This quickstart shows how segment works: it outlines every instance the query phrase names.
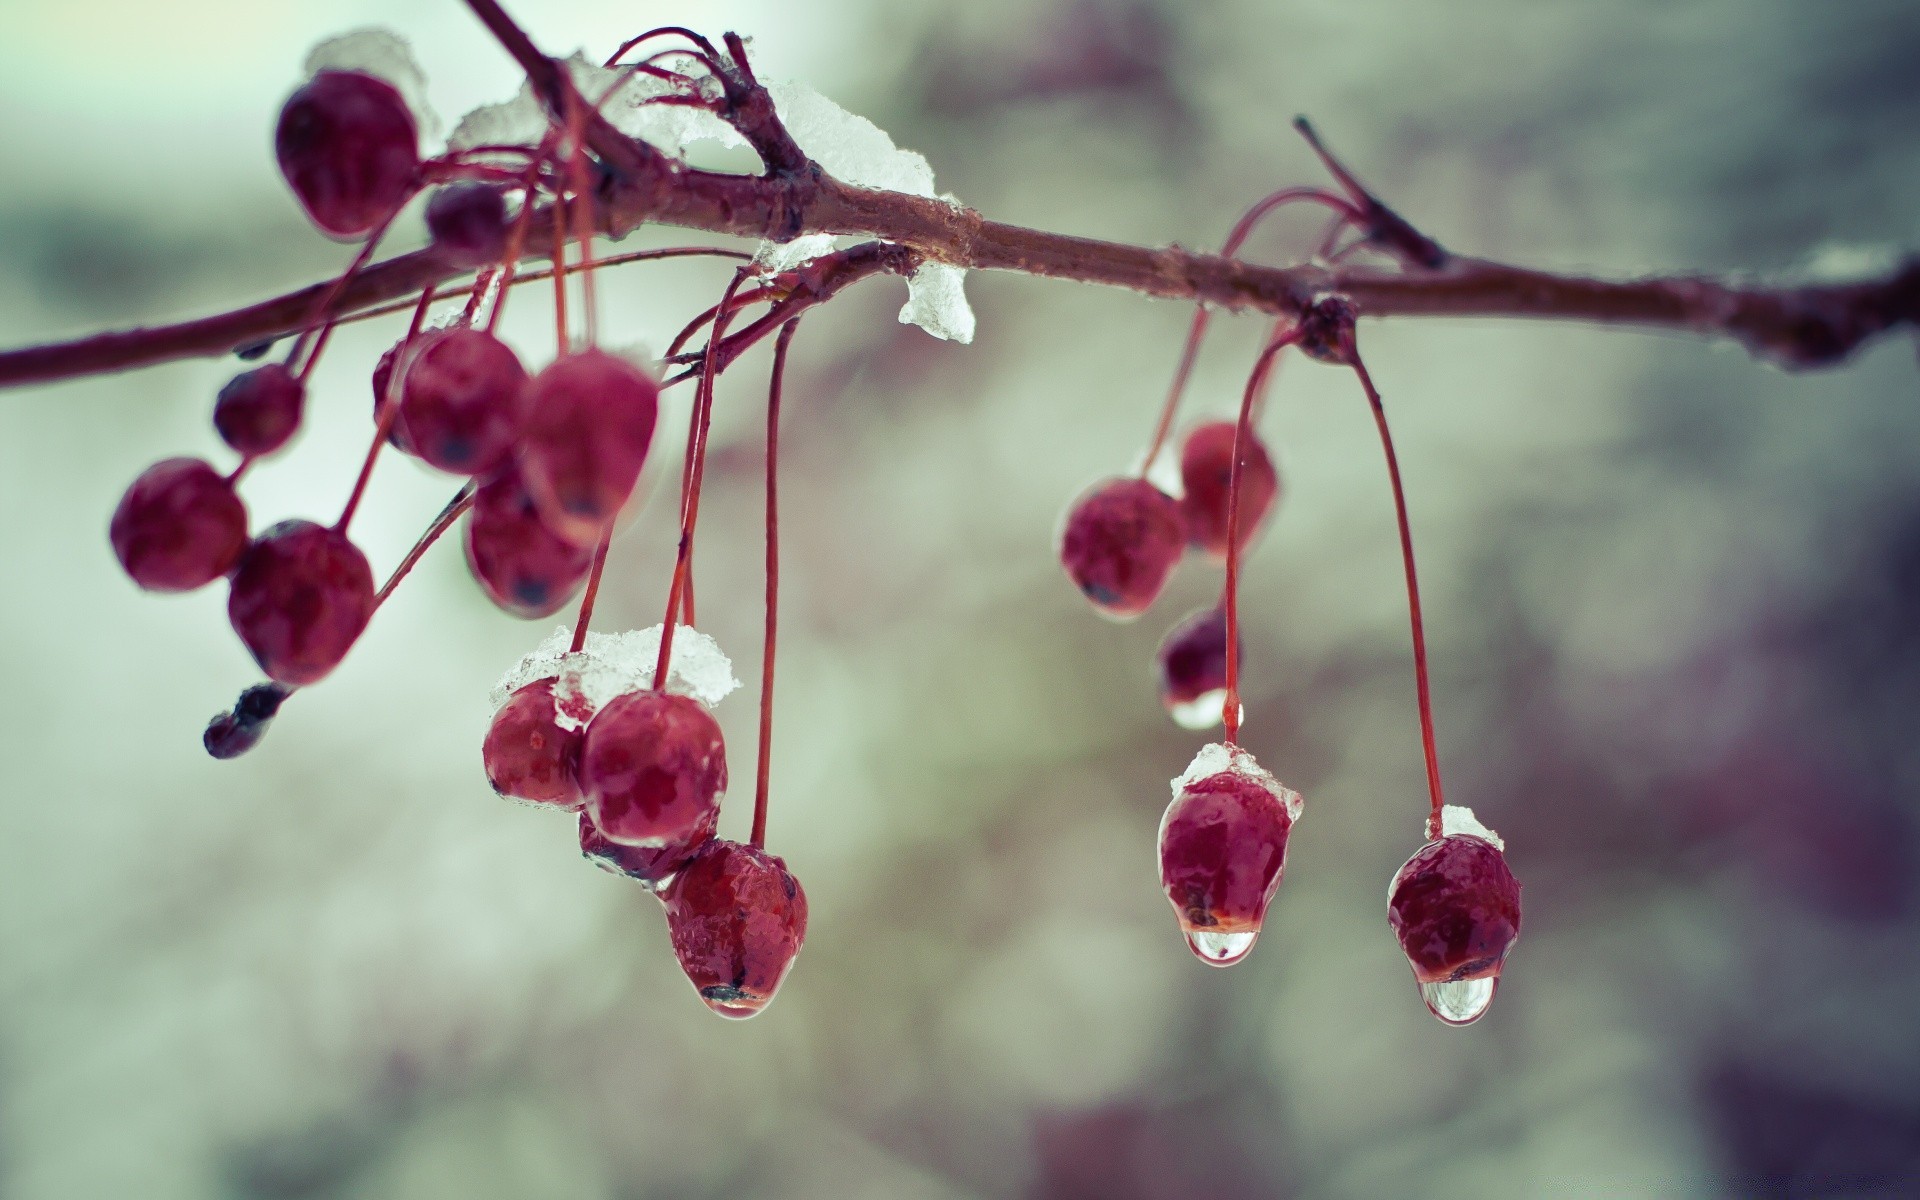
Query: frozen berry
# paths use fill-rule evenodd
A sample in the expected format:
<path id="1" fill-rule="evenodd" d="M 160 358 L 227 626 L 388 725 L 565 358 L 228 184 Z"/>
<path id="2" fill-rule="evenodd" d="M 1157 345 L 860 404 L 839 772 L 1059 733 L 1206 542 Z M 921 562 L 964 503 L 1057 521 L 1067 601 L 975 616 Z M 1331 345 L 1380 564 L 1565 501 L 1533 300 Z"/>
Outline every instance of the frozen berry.
<path id="1" fill-rule="evenodd" d="M 388 82 L 358 71 L 328 70 L 319 72 L 289 98 L 281 112 L 276 135 L 276 154 L 283 174 L 313 222 L 330 235 L 344 239 L 361 239 L 400 208 L 414 188 L 419 164 L 415 121 L 400 93 Z"/>
<path id="2" fill-rule="evenodd" d="M 271 527 L 247 547 L 234 574 L 228 607 L 231 624 L 270 679 L 300 687 L 319 682 L 339 664 L 365 627 L 375 606 L 372 574 L 364 555 L 341 532 L 304 520 L 288 520 Z"/>
<path id="3" fill-rule="evenodd" d="M 1300 796 L 1274 781 L 1245 750 L 1222 745 L 1206 746 L 1175 785 L 1175 795 L 1160 825 L 1159 848 L 1162 885 L 1194 954 L 1211 966 L 1228 966 L 1243 959 L 1253 948 L 1268 906 L 1282 879 L 1290 829 L 1301 808 Z"/>
<path id="4" fill-rule="evenodd" d="M 400 409 L 396 426 L 406 429 L 401 441 L 422 460 L 437 468 L 459 474 L 480 474 L 499 466 L 510 454 L 520 431 L 527 375 L 511 349 L 489 333 L 457 325 L 421 342 L 409 362 L 400 389 Z"/>
<path id="5" fill-rule="evenodd" d="M 1180 503 L 1191 545 L 1224 560 L 1227 548 L 1231 482 L 1236 424 L 1227 420 L 1198 425 L 1187 434 L 1181 450 L 1181 470 L 1184 492 Z M 1250 437 L 1243 456 L 1238 521 L 1239 544 L 1243 550 L 1272 509 L 1278 493 L 1278 478 L 1270 456 L 1257 437 Z"/>
<path id="6" fill-rule="evenodd" d="M 1226 693 L 1227 633 L 1224 609 L 1216 606 L 1191 612 L 1170 630 L 1158 648 L 1156 658 L 1160 698 L 1172 719 L 1183 728 L 1201 730 L 1222 723 Z"/>
<path id="7" fill-rule="evenodd" d="M 247 540 L 247 513 L 229 481 L 202 460 L 182 457 L 164 460 L 143 471 L 123 496 L 110 521 L 109 538 L 122 567 L 138 586 L 146 590 L 172 592 L 196 589 L 226 574 L 239 559 Z"/>
<path id="8" fill-rule="evenodd" d="M 464 541 L 470 572 L 497 606 L 514 615 L 530 619 L 550 615 L 565 605 L 581 586 L 591 566 L 592 552 L 558 536 L 545 526 L 516 469 L 510 468 L 478 490 L 466 525 Z"/>
<path id="9" fill-rule="evenodd" d="M 1397 871 L 1389 891 L 1389 920 L 1410 963 L 1425 1003 L 1438 1019 L 1451 1024 L 1469 1024 L 1483 1014 L 1491 1003 L 1505 959 L 1520 935 L 1520 885 L 1507 866 L 1501 848 L 1483 837 L 1451 833 L 1423 846 Z"/>
<path id="10" fill-rule="evenodd" d="M 582 854 L 604 870 L 627 877 L 656 892 L 664 888 L 694 853 L 713 836 L 719 818 L 717 809 L 685 835 L 657 846 L 634 846 L 613 842 L 602 834 L 585 813 L 580 815 L 578 835 Z"/>
<path id="11" fill-rule="evenodd" d="M 425 212 L 426 225 L 434 247 L 451 263 L 464 267 L 477 267 L 497 262 L 504 258 L 508 227 L 507 205 L 504 190 L 484 182 L 460 182 L 438 189 L 428 201 Z"/>
<path id="12" fill-rule="evenodd" d="M 807 908 L 805 893 L 780 858 L 745 844 L 716 839 L 706 842 L 668 886 L 664 894 L 671 941 L 680 964 L 704 1002 L 720 1016 L 737 1019 L 754 1016 L 770 1003 L 802 946 L 806 932 Z"/>
<path id="13" fill-rule="evenodd" d="M 401 354 L 408 347 L 407 339 L 403 337 L 381 355 L 371 376 L 371 388 L 373 400 L 373 415 L 376 427 L 380 419 L 382 407 L 386 403 L 393 372 Z M 404 427 L 396 411 L 395 418 L 390 424 L 387 439 L 388 444 L 410 455 L 415 453 L 413 446 L 405 438 Z M 417 336 L 421 338 L 435 336 L 438 331 L 427 331 Z M 394 398 L 397 404 L 397 393 Z"/>
<path id="14" fill-rule="evenodd" d="M 526 484 L 549 528 L 579 545 L 592 546 L 604 535 L 629 497 L 644 464 L 657 417 L 658 385 L 644 372 L 626 360 L 596 349 L 558 358 L 531 380 L 520 462 Z"/>
<path id="15" fill-rule="evenodd" d="M 203 735 L 203 745 L 210 755 L 217 759 L 230 759 L 250 751 L 264 735 L 280 707 L 291 694 L 292 689 L 280 684 L 270 682 L 252 686 L 242 693 L 232 710 L 219 714 L 210 721 Z"/>
<path id="16" fill-rule="evenodd" d="M 628 845 L 662 846 L 684 839 L 716 812 L 728 781 L 722 731 L 704 706 L 687 696 L 648 690 L 618 696 L 601 709 L 588 724 L 577 777 L 594 824 L 610 840 Z"/>
<path id="17" fill-rule="evenodd" d="M 300 425 L 304 403 L 304 385 L 284 364 L 274 363 L 245 372 L 228 382 L 218 394 L 212 420 L 221 438 L 235 450 L 246 456 L 266 455 L 278 449 L 290 439 Z"/>
<path id="18" fill-rule="evenodd" d="M 1069 511 L 1060 539 L 1059 556 L 1068 575 L 1100 612 L 1117 619 L 1132 619 L 1146 610 L 1157 597 L 1185 548 L 1186 534 L 1178 503 L 1143 479 L 1119 477 L 1096 484 L 1077 499 Z"/>
<path id="19" fill-rule="evenodd" d="M 552 679 L 544 679 L 520 687 L 494 715 L 483 743 L 483 765 L 494 791 L 505 797 L 570 810 L 577 809 L 583 801 L 574 776 L 581 740 L 579 729 L 564 729 L 557 723 Z"/>

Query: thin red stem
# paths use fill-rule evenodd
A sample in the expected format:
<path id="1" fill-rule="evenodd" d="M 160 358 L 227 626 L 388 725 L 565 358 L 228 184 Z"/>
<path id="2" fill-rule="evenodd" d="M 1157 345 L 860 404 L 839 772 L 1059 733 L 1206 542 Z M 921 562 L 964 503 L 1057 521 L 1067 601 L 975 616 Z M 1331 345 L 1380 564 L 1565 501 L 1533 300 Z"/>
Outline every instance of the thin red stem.
<path id="1" fill-rule="evenodd" d="M 1422 611 L 1409 518 L 1400 471 L 1382 400 L 1356 350 L 1352 366 L 1368 398 L 1380 436 L 1390 477 L 1407 587 L 1420 724 L 1430 800 L 1428 837 L 1435 840 L 1440 836 L 1442 811 L 1444 801 L 1431 706 L 1428 661 Z"/>
<path id="2" fill-rule="evenodd" d="M 779 581 L 777 464 L 779 420 L 784 373 L 789 346 L 799 324 L 799 317 L 782 328 L 776 341 L 769 390 L 766 443 L 765 494 L 765 615 L 756 791 L 751 843 L 756 848 L 764 848 L 769 792 Z"/>
<path id="3" fill-rule="evenodd" d="M 428 526 L 375 595 L 374 608 L 381 606 L 428 549 L 451 527 L 456 520 L 472 506 L 478 489 L 476 484 L 469 480 L 455 495 Z"/>
<path id="4" fill-rule="evenodd" d="M 399 411 L 399 395 L 404 376 L 411 361 L 408 348 L 418 335 L 437 289 L 430 285 L 421 296 L 388 378 L 386 390 L 379 407 L 373 439 L 342 512 L 334 528 L 336 532 L 344 534 L 362 497 L 381 447 L 385 444 Z"/>
<path id="5" fill-rule="evenodd" d="M 583 649 L 588 631 L 613 534 L 610 528 L 596 547 L 571 640 L 570 652 L 577 653 Z"/>
<path id="6" fill-rule="evenodd" d="M 586 327 L 585 339 L 588 346 L 596 345 L 598 324 L 594 273 L 592 269 L 594 214 L 584 141 L 585 109 L 583 99 L 569 80 L 565 91 L 570 151 L 568 165 L 572 180 L 572 202 L 568 210 L 573 218 L 574 236 L 579 245 L 579 268 L 582 272 L 581 283 L 583 317 Z"/>
<path id="7" fill-rule="evenodd" d="M 1245 388 L 1236 426 L 1228 488 L 1227 547 L 1222 603 L 1225 615 L 1226 683 L 1223 715 L 1226 745 L 1237 745 L 1240 726 L 1241 706 L 1239 683 L 1239 626 L 1237 606 L 1240 547 L 1240 498 L 1243 456 L 1252 439 L 1251 430 L 1252 411 L 1269 367 L 1280 351 L 1298 339 L 1297 331 L 1289 330 L 1269 342 L 1256 361 Z"/>
<path id="8" fill-rule="evenodd" d="M 661 26 L 625 41 L 604 64 L 610 68 L 618 64 L 618 60 L 646 41 L 665 36 L 680 36 L 695 44 L 706 54 L 700 57 L 710 56 L 717 57 L 719 52 L 710 40 L 688 28 L 680 26 Z"/>
<path id="9" fill-rule="evenodd" d="M 697 518 L 712 404 L 714 380 L 718 370 L 721 344 L 731 315 L 729 308 L 730 301 L 747 274 L 746 268 L 737 270 L 723 295 L 710 337 L 695 401 L 696 442 L 674 572 L 670 588 L 653 685 L 659 691 L 666 681 L 676 620 L 686 586 Z"/>
<path id="10" fill-rule="evenodd" d="M 1359 219 L 1359 212 L 1345 200 L 1318 187 L 1294 186 L 1271 193 L 1245 211 L 1231 230 L 1220 251 L 1222 258 L 1232 258 L 1262 219 L 1277 209 L 1294 202 L 1313 202 L 1332 208 L 1342 223 Z M 1211 318 L 1211 309 L 1204 303 L 1197 305 L 1181 357 L 1141 468 L 1141 477 L 1145 478 L 1163 448 L 1171 430 Z"/>
<path id="11" fill-rule="evenodd" d="M 302 332 L 289 352 L 287 360 L 289 366 L 300 356 L 310 337 L 314 337 L 314 326 L 318 324 L 318 334 L 311 351 L 295 372 L 295 377 L 303 382 L 318 360 L 326 345 L 335 322 L 328 315 L 348 285 L 366 265 L 398 213 L 397 209 L 379 223 L 364 241 L 355 257 L 346 269 L 316 303 L 308 330 Z"/>

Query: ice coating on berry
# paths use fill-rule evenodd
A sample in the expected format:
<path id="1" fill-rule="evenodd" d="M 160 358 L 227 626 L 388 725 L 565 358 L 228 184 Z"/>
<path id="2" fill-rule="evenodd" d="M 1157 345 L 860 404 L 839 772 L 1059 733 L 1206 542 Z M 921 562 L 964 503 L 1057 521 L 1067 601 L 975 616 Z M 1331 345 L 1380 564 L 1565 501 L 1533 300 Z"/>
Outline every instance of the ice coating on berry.
<path id="1" fill-rule="evenodd" d="M 299 428 L 304 405 L 304 384 L 282 363 L 272 363 L 243 373 L 228 382 L 218 394 L 212 418 L 217 431 L 225 443 L 243 455 L 256 456 L 271 453 L 285 444 Z"/>
<path id="2" fill-rule="evenodd" d="M 560 609 L 576 594 L 591 568 L 592 552 L 556 535 L 544 525 L 516 470 L 511 467 L 478 489 L 464 528 L 463 543 L 471 574 L 498 608 L 525 619 L 545 617 Z"/>
<path id="3" fill-rule="evenodd" d="M 296 91 L 283 106 L 276 132 L 276 153 L 283 174 L 310 218 L 324 231 L 343 240 L 363 237 L 393 214 L 411 193 L 418 171 L 417 133 L 412 115 L 400 92 L 388 82 L 359 71 L 322 70 Z"/>
<path id="4" fill-rule="evenodd" d="M 1146 481 L 1138 478 L 1116 478 L 1097 483 L 1076 499 L 1067 514 L 1059 540 L 1059 557 L 1068 575 L 1102 614 L 1121 620 L 1135 618 L 1153 604 L 1185 549 L 1186 534 L 1178 503 Z"/>
<path id="5" fill-rule="evenodd" d="M 505 192 L 500 187 L 487 183 L 470 181 L 449 185 L 434 192 L 426 205 L 425 218 L 432 244 L 449 261 L 461 266 L 476 267 L 500 261 L 504 257 L 508 231 L 508 216 Z"/>
<path id="6" fill-rule="evenodd" d="M 426 76 L 406 39 L 393 29 L 369 26 L 349 31 L 322 41 L 310 51 L 303 65 L 304 74 L 311 76 L 327 70 L 355 71 L 379 78 L 399 91 L 422 134 L 431 139 L 440 132 L 440 120 L 429 102 Z"/>
<path id="7" fill-rule="evenodd" d="M 274 525 L 247 547 L 234 574 L 228 607 L 231 624 L 267 675 L 278 682 L 299 686 L 317 683 L 339 664 L 365 627 L 375 606 L 372 574 L 364 555 L 342 533 L 306 520 L 290 520 Z"/>
<path id="8" fill-rule="evenodd" d="M 146 469 L 125 491 L 109 523 L 109 540 L 123 569 L 138 586 L 148 591 L 175 592 L 197 589 L 228 573 L 239 559 L 247 543 L 247 512 L 229 481 L 201 459 L 180 457 L 163 460 Z"/>
<path id="9" fill-rule="evenodd" d="M 1521 930 L 1520 888 L 1498 846 L 1474 833 L 1450 833 L 1421 847 L 1396 873 L 1389 892 L 1389 919 L 1429 1006 L 1442 1020 L 1461 1025 L 1477 1018 L 1491 1000 L 1497 978 Z M 1484 980 L 1485 988 L 1452 986 Z"/>
<path id="10" fill-rule="evenodd" d="M 1469 807 L 1443 804 L 1442 811 L 1441 832 L 1443 837 L 1459 834 L 1475 836 L 1491 844 L 1497 849 L 1504 851 L 1505 847 L 1504 841 L 1492 830 L 1480 822 Z"/>
<path id="11" fill-rule="evenodd" d="M 657 416 L 658 386 L 651 376 L 624 359 L 594 348 L 559 358 L 534 377 L 529 386 L 520 458 L 522 476 L 549 529 L 581 545 L 594 546 L 609 528 L 636 484 L 649 448 Z"/>
<path id="12" fill-rule="evenodd" d="M 675 875 L 699 848 L 712 837 L 717 826 L 718 809 L 682 836 L 657 846 L 634 846 L 614 842 L 599 831 L 587 814 L 580 814 L 578 834 L 581 853 L 601 869 L 639 882 L 650 891 L 659 892 L 669 885 Z"/>
<path id="13" fill-rule="evenodd" d="M 1218 420 L 1197 426 L 1188 433 L 1181 448 L 1180 464 L 1183 492 L 1180 504 L 1191 545 L 1222 559 L 1227 551 L 1232 466 L 1236 423 Z M 1251 437 L 1244 453 L 1240 485 L 1239 542 L 1243 550 L 1272 510 L 1278 491 L 1278 477 L 1268 452 L 1257 437 Z"/>
<path id="14" fill-rule="evenodd" d="M 413 453 L 432 466 L 457 474 L 480 474 L 494 469 L 506 460 L 518 438 L 524 413 L 527 376 L 514 352 L 489 332 L 457 325 L 421 342 L 407 363 L 400 389 L 400 408 L 397 424 L 405 427 L 404 440 Z"/>
<path id="15" fill-rule="evenodd" d="M 483 765 L 493 790 L 504 797 L 539 805 L 571 810 L 580 807 L 582 798 L 575 776 L 582 736 L 575 730 L 562 729 L 557 725 L 552 680 L 541 680 L 522 687 L 494 714 L 483 743 Z"/>
<path id="16" fill-rule="evenodd" d="M 706 842 L 672 881 L 663 894 L 674 952 L 688 978 L 707 1006 L 721 1016 L 740 1020 L 756 1015 L 771 1002 L 804 943 L 808 904 L 803 890 L 780 858 L 746 845 L 715 839 Z"/>
<path id="17" fill-rule="evenodd" d="M 608 634 L 589 630 L 581 653 L 570 653 L 571 629 L 562 625 L 514 665 L 492 688 L 489 699 L 496 708 L 523 685 L 538 679 L 559 679 L 562 727 L 578 728 L 616 696 L 652 688 L 663 625 L 645 629 Z M 727 656 L 712 638 L 681 624 L 676 628 L 664 690 L 692 698 L 711 708 L 740 686 Z"/>
<path id="18" fill-rule="evenodd" d="M 1161 882 L 1191 949 L 1208 965 L 1225 966 L 1241 960 L 1251 950 L 1269 904 L 1282 878 L 1290 829 L 1301 808 L 1300 797 L 1274 780 L 1245 750 L 1216 743 L 1202 749 L 1187 770 L 1173 782 L 1174 798 L 1162 819 L 1159 838 Z"/>
<path id="19" fill-rule="evenodd" d="M 1226 613 L 1217 605 L 1188 613 L 1163 639 L 1156 654 L 1159 693 L 1164 706 L 1177 725 L 1192 730 L 1207 729 L 1222 722 L 1226 693 Z"/>
<path id="20" fill-rule="evenodd" d="M 683 840 L 715 815 L 727 785 L 726 753 L 720 728 L 706 708 L 689 697 L 664 692 L 640 691 L 618 696 L 599 710 L 588 724 L 576 774 L 594 825 L 610 840 L 628 845 L 663 846 Z"/>

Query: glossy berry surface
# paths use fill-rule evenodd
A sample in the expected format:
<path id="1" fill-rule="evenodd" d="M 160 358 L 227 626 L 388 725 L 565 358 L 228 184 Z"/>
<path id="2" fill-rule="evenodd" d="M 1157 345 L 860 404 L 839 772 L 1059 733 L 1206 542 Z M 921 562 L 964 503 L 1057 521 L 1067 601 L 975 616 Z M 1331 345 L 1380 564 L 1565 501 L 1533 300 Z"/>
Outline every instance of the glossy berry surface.
<path id="1" fill-rule="evenodd" d="M 1520 885 L 1508 868 L 1502 850 L 1480 837 L 1456 833 L 1425 844 L 1401 867 L 1390 887 L 1388 917 L 1431 1009 L 1443 1020 L 1460 1025 L 1477 1018 L 1490 1002 L 1499 973 L 1520 932 Z"/>
<path id="2" fill-rule="evenodd" d="M 1232 469 L 1236 423 L 1221 421 L 1198 425 L 1187 434 L 1181 450 L 1181 472 L 1184 492 L 1180 504 L 1191 545 L 1224 560 L 1227 548 Z M 1243 550 L 1272 510 L 1278 494 L 1278 477 L 1270 456 L 1257 437 L 1250 437 L 1242 466 L 1238 541 Z"/>
<path id="3" fill-rule="evenodd" d="M 373 401 L 372 414 L 377 427 L 382 408 L 388 398 L 393 372 L 403 351 L 407 349 L 408 341 L 404 337 L 381 355 L 371 376 L 371 389 Z M 414 454 L 414 448 L 405 438 L 403 424 L 397 418 L 390 423 L 387 438 L 388 444 L 410 455 Z M 436 331 L 428 331 L 418 336 L 423 337 L 433 336 Z M 395 394 L 396 404 L 399 397 Z"/>
<path id="4" fill-rule="evenodd" d="M 109 538 L 121 566 L 138 586 L 149 591 L 174 592 L 197 589 L 228 573 L 239 559 L 247 543 L 247 513 L 229 481 L 202 460 L 182 457 L 163 460 L 144 471 L 125 492 L 110 521 Z"/>
<path id="5" fill-rule="evenodd" d="M 686 834 L 657 846 L 631 846 L 612 841 L 603 835 L 584 812 L 579 819 L 579 843 L 582 854 L 604 870 L 629 878 L 656 892 L 662 889 L 702 845 L 712 838 L 718 821 L 717 809 Z"/>
<path id="6" fill-rule="evenodd" d="M 400 442 L 429 465 L 457 474 L 478 474 L 497 468 L 511 453 L 521 428 L 527 376 L 514 352 L 491 334 L 467 327 L 451 327 L 421 341 L 411 358 L 400 387 L 400 409 L 395 428 L 405 427 Z"/>
<path id="7" fill-rule="evenodd" d="M 324 232 L 341 239 L 360 239 L 399 209 L 413 189 L 419 165 L 415 120 L 398 90 L 381 79 L 356 71 L 328 70 L 319 72 L 291 96 L 282 109 L 276 133 L 276 152 L 281 171 L 309 216 Z"/>
<path id="8" fill-rule="evenodd" d="M 704 706 L 687 696 L 648 690 L 619 695 L 599 711 L 587 726 L 578 775 L 592 822 L 610 840 L 629 845 L 662 846 L 685 839 L 716 813 L 727 783 L 725 747 L 720 727 Z"/>
<path id="9" fill-rule="evenodd" d="M 508 217 L 505 193 L 500 187 L 481 182 L 460 182 L 438 189 L 427 202 L 425 220 L 433 246 L 451 263 L 466 267 L 477 267 L 498 262 L 504 258 L 508 231 Z"/>
<path id="10" fill-rule="evenodd" d="M 1205 729 L 1222 722 L 1226 692 L 1227 636 L 1225 611 L 1217 606 L 1198 610 L 1187 615 L 1168 632 L 1155 653 L 1159 695 L 1171 718 L 1184 729 Z M 1236 647 L 1236 655 L 1242 654 L 1244 647 Z"/>
<path id="11" fill-rule="evenodd" d="M 558 358 L 531 380 L 520 460 L 524 479 L 549 528 L 579 545 L 593 546 L 607 531 L 632 492 L 648 452 L 657 416 L 658 386 L 645 372 L 623 359 L 596 349 Z"/>
<path id="12" fill-rule="evenodd" d="M 1185 548 L 1187 538 L 1178 503 L 1143 479 L 1119 477 L 1096 484 L 1073 503 L 1060 536 L 1059 557 L 1068 575 L 1100 612 L 1117 619 L 1130 619 L 1144 612 L 1158 596 Z"/>
<path id="13" fill-rule="evenodd" d="M 806 895 L 781 859 L 747 845 L 716 839 L 706 842 L 674 879 L 663 894 L 673 948 L 680 964 L 704 1002 L 719 1015 L 740 1020 L 757 1014 L 771 1001 L 804 942 L 807 919 Z"/>
<path id="14" fill-rule="evenodd" d="M 578 591 L 591 567 L 592 552 L 548 530 L 516 470 L 511 468 L 478 489 L 465 527 L 464 542 L 470 572 L 496 605 L 514 615 L 528 619 L 546 616 L 560 609 Z"/>
<path id="15" fill-rule="evenodd" d="M 1283 874 L 1289 834 L 1299 799 L 1250 772 L 1228 768 L 1187 781 L 1164 814 L 1160 830 L 1159 847 L 1162 885 L 1194 953 L 1209 965 L 1228 966 L 1249 954 Z"/>
<path id="16" fill-rule="evenodd" d="M 230 622 L 269 678 L 301 687 L 321 681 L 338 665 L 364 629 L 375 606 L 372 574 L 364 555 L 342 533 L 305 520 L 289 520 L 273 526 L 247 547 L 234 574 L 228 607 Z"/>
<path id="17" fill-rule="evenodd" d="M 579 729 L 564 729 L 557 723 L 552 680 L 539 680 L 517 689 L 495 714 L 483 741 L 483 764 L 491 786 L 502 796 L 530 803 L 570 810 L 578 808 L 583 801 L 574 776 L 582 738 Z"/>
<path id="18" fill-rule="evenodd" d="M 275 363 L 244 372 L 227 383 L 218 394 L 213 414 L 214 426 L 225 443 L 245 456 L 267 455 L 283 446 L 299 428 L 304 405 L 304 386 L 283 363 Z"/>

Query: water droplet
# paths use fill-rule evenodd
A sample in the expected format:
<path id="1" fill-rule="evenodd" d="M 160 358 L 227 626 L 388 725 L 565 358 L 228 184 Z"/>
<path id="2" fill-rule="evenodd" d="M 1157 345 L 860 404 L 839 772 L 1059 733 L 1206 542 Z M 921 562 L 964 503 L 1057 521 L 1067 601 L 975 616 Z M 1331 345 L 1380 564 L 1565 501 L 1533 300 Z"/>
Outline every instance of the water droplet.
<path id="1" fill-rule="evenodd" d="M 1195 955 L 1210 966 L 1225 967 L 1238 962 L 1249 954 L 1258 936 L 1258 932 L 1225 932 L 1210 930 L 1197 930 L 1186 933 L 1187 943 Z"/>
<path id="2" fill-rule="evenodd" d="M 719 1016 L 732 1020 L 744 1020 L 758 1015 L 766 1006 L 767 999 L 741 989 L 722 985 L 701 989 L 701 998 L 708 1007 Z"/>
<path id="3" fill-rule="evenodd" d="M 1205 693 L 1188 702 L 1168 705 L 1168 713 L 1172 720 L 1183 729 L 1202 730 L 1221 724 L 1224 710 L 1226 693 L 1224 689 L 1216 689 Z"/>
<path id="4" fill-rule="evenodd" d="M 1477 979 L 1419 984 L 1421 996 L 1429 1010 L 1442 1021 L 1450 1025 L 1460 1026 L 1472 1023 L 1481 1017 L 1491 1004 L 1497 985 L 1497 976 L 1488 976 Z"/>

